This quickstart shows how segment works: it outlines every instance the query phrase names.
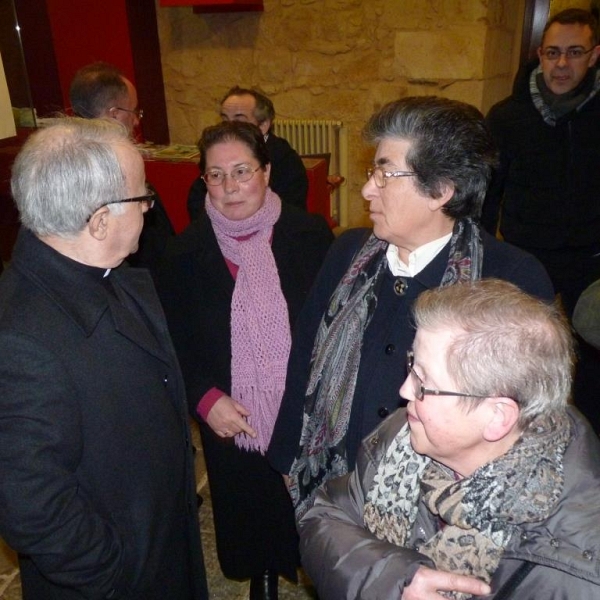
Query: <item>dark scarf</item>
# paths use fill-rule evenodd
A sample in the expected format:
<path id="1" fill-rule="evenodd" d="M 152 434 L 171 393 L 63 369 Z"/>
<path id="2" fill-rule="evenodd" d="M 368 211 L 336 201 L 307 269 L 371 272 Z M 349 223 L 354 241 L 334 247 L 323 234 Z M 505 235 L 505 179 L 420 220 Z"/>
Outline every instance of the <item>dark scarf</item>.
<path id="1" fill-rule="evenodd" d="M 312 506 L 315 491 L 321 483 L 348 472 L 346 439 L 361 358 L 363 336 L 377 307 L 377 298 L 387 263 L 385 254 L 388 244 L 371 234 L 354 259 L 332 295 L 316 336 L 312 353 L 310 374 L 306 392 L 300 447 L 290 472 L 290 491 L 298 519 Z M 464 281 L 480 280 L 483 254 L 479 229 L 471 218 L 456 221 L 450 243 L 449 260 L 440 285 L 445 286 Z"/>

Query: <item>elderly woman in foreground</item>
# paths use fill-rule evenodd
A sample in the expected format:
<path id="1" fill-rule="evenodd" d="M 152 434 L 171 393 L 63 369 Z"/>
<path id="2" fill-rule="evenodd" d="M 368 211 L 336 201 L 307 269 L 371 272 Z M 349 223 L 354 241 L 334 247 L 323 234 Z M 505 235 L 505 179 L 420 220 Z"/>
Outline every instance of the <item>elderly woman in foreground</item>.
<path id="1" fill-rule="evenodd" d="M 418 332 L 406 359 L 408 374 L 399 392 L 409 405 L 395 413 L 362 442 L 355 472 L 327 482 L 317 493 L 315 504 L 299 522 L 302 560 L 322 600 L 355 599 L 434 600 L 442 596 L 462 599 L 474 597 L 558 600 L 600 598 L 600 443 L 583 417 L 567 403 L 571 387 L 573 346 L 567 323 L 557 309 L 527 295 L 510 283 L 492 279 L 423 292 L 413 309 Z"/>
<path id="2" fill-rule="evenodd" d="M 356 471 L 326 483 L 317 494 L 316 503 L 300 521 L 302 560 L 322 600 L 356 599 L 435 600 L 442 596 L 463 599 L 490 594 L 487 598 L 552 599 L 600 597 L 600 442 L 582 416 L 567 403 L 572 381 L 573 349 L 568 326 L 556 309 L 535 299 L 505 281 L 483 280 L 424 292 L 413 309 L 418 332 L 407 358 L 408 375 L 399 392 L 409 402 L 367 437 L 359 450 Z"/>

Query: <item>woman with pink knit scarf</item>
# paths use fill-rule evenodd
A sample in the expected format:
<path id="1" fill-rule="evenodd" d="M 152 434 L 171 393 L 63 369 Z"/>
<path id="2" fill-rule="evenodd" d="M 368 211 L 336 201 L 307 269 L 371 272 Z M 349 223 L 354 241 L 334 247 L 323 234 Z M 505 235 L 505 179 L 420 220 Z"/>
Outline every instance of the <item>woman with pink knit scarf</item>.
<path id="1" fill-rule="evenodd" d="M 293 509 L 282 478 L 269 465 L 265 457 L 284 390 L 292 327 L 333 238 L 324 219 L 284 204 L 269 187 L 270 163 L 263 135 L 256 125 L 240 122 L 225 122 L 205 129 L 199 143 L 201 154 L 200 166 L 207 189 L 205 212 L 176 239 L 167 253 L 159 279 L 160 292 L 184 376 L 191 413 L 199 421 L 212 498 L 218 557 L 224 576 L 234 579 L 250 579 L 250 600 L 276 600 L 279 574 L 296 582 L 299 559 Z"/>

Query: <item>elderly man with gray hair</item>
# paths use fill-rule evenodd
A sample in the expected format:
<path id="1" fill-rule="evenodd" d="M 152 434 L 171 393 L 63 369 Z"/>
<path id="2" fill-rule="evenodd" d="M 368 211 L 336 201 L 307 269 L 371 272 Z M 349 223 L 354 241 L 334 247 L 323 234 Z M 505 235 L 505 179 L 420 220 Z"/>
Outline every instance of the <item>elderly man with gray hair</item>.
<path id="1" fill-rule="evenodd" d="M 393 414 L 363 441 L 354 472 L 326 483 L 318 492 L 315 503 L 300 521 L 302 560 L 323 600 L 435 600 L 442 596 L 464 600 L 471 597 L 563 600 L 600 598 L 600 442 L 578 410 L 567 406 L 572 381 L 573 343 L 566 319 L 556 308 L 528 295 L 509 282 L 491 279 L 429 290 L 420 295 L 413 308 L 417 332 L 407 359 L 407 376 L 399 391 L 409 405 Z"/>
<path id="2" fill-rule="evenodd" d="M 162 311 L 148 272 L 119 265 L 136 250 L 145 212 L 153 205 L 153 195 L 146 188 L 142 159 L 121 125 L 107 120 L 65 119 L 30 136 L 13 167 L 12 190 L 23 224 L 10 265 L 0 281 L 0 534 L 19 554 L 24 600 L 72 600 L 111 598 L 132 600 L 203 599 L 208 597 L 198 527 L 192 457 L 183 382 Z"/>

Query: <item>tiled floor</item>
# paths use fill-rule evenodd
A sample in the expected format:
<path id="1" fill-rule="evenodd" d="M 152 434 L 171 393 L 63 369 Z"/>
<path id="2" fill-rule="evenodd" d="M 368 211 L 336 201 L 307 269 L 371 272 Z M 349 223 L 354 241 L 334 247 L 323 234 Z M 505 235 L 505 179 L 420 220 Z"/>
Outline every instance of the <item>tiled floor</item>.
<path id="1" fill-rule="evenodd" d="M 199 512 L 203 543 L 210 595 L 211 600 L 248 600 L 248 583 L 228 580 L 221 574 L 217 560 L 214 542 L 214 531 L 212 519 L 211 502 L 201 450 L 197 452 L 196 459 L 196 465 L 198 488 L 204 500 Z M 0 600 L 22 600 L 18 568 L 14 553 L 0 539 Z M 314 600 L 316 596 L 312 587 L 304 574 L 299 572 L 300 581 L 297 586 L 284 580 L 280 582 L 280 600 Z M 195 443 L 196 447 L 200 447 L 197 428 L 192 424 Z"/>

